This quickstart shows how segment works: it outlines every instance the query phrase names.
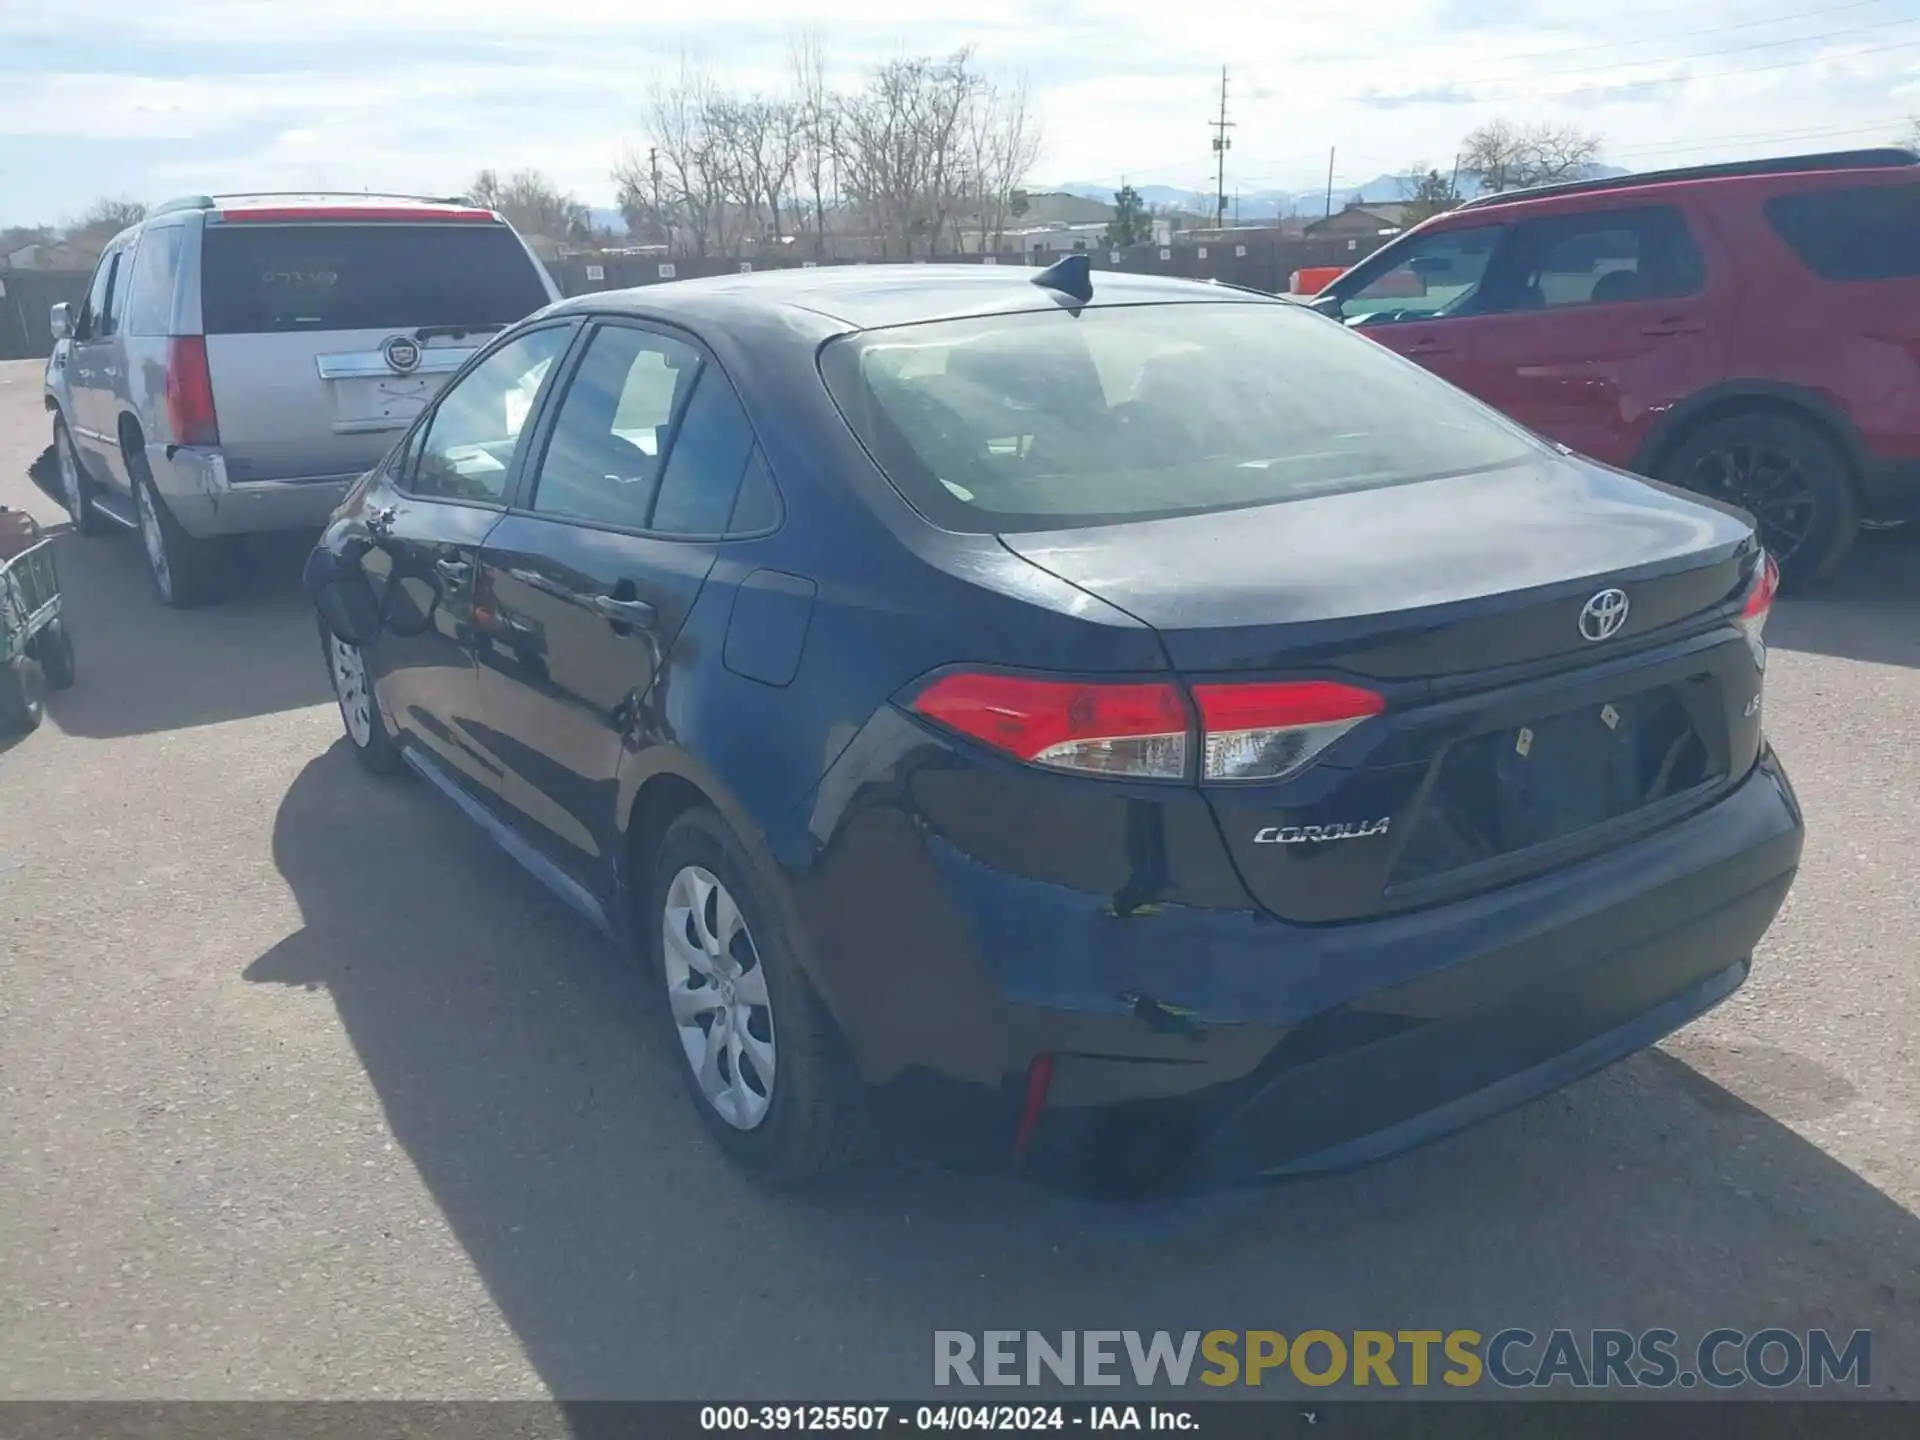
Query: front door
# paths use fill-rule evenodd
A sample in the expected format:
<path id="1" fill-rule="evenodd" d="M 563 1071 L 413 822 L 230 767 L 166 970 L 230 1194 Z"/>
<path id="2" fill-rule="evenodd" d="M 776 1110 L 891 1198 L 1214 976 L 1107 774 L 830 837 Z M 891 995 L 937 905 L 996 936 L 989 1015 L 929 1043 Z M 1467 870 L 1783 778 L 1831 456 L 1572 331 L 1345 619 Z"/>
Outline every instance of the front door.
<path id="1" fill-rule="evenodd" d="M 1334 287 L 1340 306 L 1340 318 L 1373 340 L 1417 362 L 1451 382 L 1463 385 L 1470 369 L 1484 277 L 1507 229 L 1500 223 L 1419 234 L 1359 268 Z"/>
<path id="2" fill-rule="evenodd" d="M 1473 323 L 1474 345 L 1462 383 L 1538 433 L 1590 457 L 1613 465 L 1629 465 L 1653 424 L 1678 402 L 1724 379 L 1729 268 L 1709 263 L 1678 208 L 1635 205 L 1521 222 L 1484 285 L 1484 314 Z"/>
<path id="3" fill-rule="evenodd" d="M 667 698 L 654 692 L 657 678 L 715 560 L 754 440 L 736 395 L 716 364 L 688 339 L 632 324 L 609 322 L 595 328 L 543 424 L 516 506 L 482 545 L 479 586 L 484 617 L 476 636 L 488 747 L 504 766 L 503 797 L 533 843 L 590 888 L 603 895 L 611 890 L 617 778 L 623 752 L 659 739 L 669 725 Z"/>
<path id="4" fill-rule="evenodd" d="M 415 747 L 444 773 L 485 799 L 498 796 L 500 768 L 480 737 L 473 661 L 474 589 L 481 543 L 503 516 L 509 481 L 520 461 L 522 441 L 549 375 L 574 334 L 574 326 L 561 323 L 523 333 L 496 349 L 455 383 L 424 420 L 365 506 L 378 544 L 361 563 L 383 605 L 384 628 L 367 653 L 381 707 L 405 745 Z"/>
<path id="5" fill-rule="evenodd" d="M 115 377 L 119 368 L 113 322 L 123 250 L 110 248 L 101 258 L 75 326 L 69 349 L 69 370 L 73 412 L 69 419 L 72 436 L 95 476 L 104 476 L 114 472 L 107 449 L 117 446 L 117 416 L 113 415 Z"/>

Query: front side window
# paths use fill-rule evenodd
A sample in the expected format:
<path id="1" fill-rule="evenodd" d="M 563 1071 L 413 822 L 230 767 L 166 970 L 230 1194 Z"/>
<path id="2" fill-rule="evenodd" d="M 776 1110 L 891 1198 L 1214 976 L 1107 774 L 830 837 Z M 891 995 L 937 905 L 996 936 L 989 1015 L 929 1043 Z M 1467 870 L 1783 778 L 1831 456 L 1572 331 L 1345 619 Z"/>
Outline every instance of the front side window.
<path id="1" fill-rule="evenodd" d="M 119 251 L 110 251 L 102 256 L 91 283 L 75 328 L 76 339 L 96 338 L 100 333 L 101 316 L 105 313 L 112 281 L 119 261 Z"/>
<path id="2" fill-rule="evenodd" d="M 1500 224 L 1432 233 L 1411 241 L 1388 267 L 1371 277 L 1352 294 L 1341 296 L 1341 317 L 1351 323 L 1377 324 L 1442 318 L 1476 312 L 1479 287 L 1506 228 Z"/>
<path id="3" fill-rule="evenodd" d="M 1705 262 L 1680 213 L 1667 206 L 1627 211 L 1606 211 L 1555 217 L 1517 224 L 1510 247 L 1483 288 L 1482 313 L 1500 313 L 1684 296 L 1698 291 L 1704 283 Z"/>
<path id="4" fill-rule="evenodd" d="M 1377 346 L 1293 305 L 1219 302 L 1058 309 L 875 330 L 837 340 L 822 351 L 822 373 L 836 403 L 885 474 L 917 510 L 943 528 L 980 532 L 1034 530 L 1219 511 L 1321 494 L 1394 485 L 1513 463 L 1537 453 L 1537 443 L 1477 402 Z"/>
<path id="5" fill-rule="evenodd" d="M 124 250 L 115 255 L 109 270 L 108 282 L 103 305 L 99 313 L 98 335 L 108 338 L 117 332 L 121 315 L 124 310 L 131 256 Z"/>
<path id="6" fill-rule="evenodd" d="M 503 498 L 518 441 L 552 365 L 566 347 L 573 333 L 571 326 L 551 325 L 520 335 L 497 349 L 454 383 L 438 403 L 426 427 L 419 455 L 403 489 L 425 498 L 499 503 Z"/>
<path id="7" fill-rule="evenodd" d="M 1768 221 L 1806 266 L 1824 279 L 1847 282 L 1920 277 L 1920 185 L 1902 184 L 1811 191 L 1776 197 L 1764 206 Z"/>

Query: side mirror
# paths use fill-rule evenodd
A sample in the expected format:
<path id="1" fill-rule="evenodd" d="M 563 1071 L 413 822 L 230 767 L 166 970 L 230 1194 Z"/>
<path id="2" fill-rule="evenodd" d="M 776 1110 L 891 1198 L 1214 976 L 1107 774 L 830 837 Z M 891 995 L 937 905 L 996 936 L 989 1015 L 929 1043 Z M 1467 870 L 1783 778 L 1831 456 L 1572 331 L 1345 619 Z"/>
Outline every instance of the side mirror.
<path id="1" fill-rule="evenodd" d="M 310 554 L 303 573 L 304 588 L 329 630 L 342 641 L 355 646 L 365 645 L 377 637 L 382 627 L 378 600 L 356 558 L 344 557 L 323 544 Z"/>
<path id="2" fill-rule="evenodd" d="M 51 305 L 49 316 L 52 337 L 56 342 L 71 339 L 73 331 L 70 304 L 66 301 Z"/>

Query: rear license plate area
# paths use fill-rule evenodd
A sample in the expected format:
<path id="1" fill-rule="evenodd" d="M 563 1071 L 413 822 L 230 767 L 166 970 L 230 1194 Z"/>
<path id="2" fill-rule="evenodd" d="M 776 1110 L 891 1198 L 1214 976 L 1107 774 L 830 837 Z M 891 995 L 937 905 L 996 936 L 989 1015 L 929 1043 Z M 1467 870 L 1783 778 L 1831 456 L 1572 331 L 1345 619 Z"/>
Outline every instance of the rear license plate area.
<path id="1" fill-rule="evenodd" d="M 1567 839 L 1713 781 L 1724 746 L 1708 744 L 1701 731 L 1714 712 L 1718 687 L 1706 679 L 1618 696 L 1462 738 L 1439 755 L 1431 783 L 1388 880 L 1390 889 Z"/>

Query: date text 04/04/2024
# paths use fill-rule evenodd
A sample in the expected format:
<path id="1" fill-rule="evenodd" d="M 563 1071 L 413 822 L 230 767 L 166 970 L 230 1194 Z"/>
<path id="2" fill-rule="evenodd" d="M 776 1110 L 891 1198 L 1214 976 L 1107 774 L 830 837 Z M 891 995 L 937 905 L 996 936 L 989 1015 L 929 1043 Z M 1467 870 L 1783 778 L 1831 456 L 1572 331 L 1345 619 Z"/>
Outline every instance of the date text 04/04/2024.
<path id="1" fill-rule="evenodd" d="M 701 1430 L 724 1433 L 882 1432 L 893 1429 L 927 1432 L 966 1431 L 993 1434 L 1032 1431 L 1192 1431 L 1198 1427 L 1191 1412 L 1180 1407 L 1153 1405 L 989 1405 L 948 1404 L 913 1406 L 817 1405 L 704 1406 L 699 1414 Z"/>

